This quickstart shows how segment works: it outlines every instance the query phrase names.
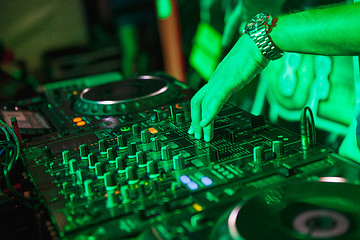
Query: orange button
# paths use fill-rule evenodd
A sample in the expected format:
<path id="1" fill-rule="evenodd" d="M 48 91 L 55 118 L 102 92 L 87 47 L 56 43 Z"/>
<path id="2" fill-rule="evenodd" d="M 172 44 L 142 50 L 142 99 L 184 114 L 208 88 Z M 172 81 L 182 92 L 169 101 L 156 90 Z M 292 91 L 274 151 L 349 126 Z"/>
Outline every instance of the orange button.
<path id="1" fill-rule="evenodd" d="M 82 121 L 82 118 L 80 117 L 75 117 L 73 120 L 74 124 L 75 123 Z"/>
<path id="2" fill-rule="evenodd" d="M 158 133 L 158 130 L 152 127 L 148 129 L 150 133 L 154 134 Z"/>
<path id="3" fill-rule="evenodd" d="M 79 121 L 81 122 L 77 122 L 76 125 L 79 126 L 84 126 L 85 125 L 85 121 Z"/>

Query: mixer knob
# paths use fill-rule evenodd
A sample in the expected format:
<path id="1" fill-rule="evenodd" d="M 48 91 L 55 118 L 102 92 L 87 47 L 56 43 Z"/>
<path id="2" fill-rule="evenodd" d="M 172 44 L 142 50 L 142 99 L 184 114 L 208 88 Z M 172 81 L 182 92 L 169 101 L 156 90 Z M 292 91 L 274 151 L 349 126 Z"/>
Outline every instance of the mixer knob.
<path id="1" fill-rule="evenodd" d="M 161 156 L 162 160 L 171 160 L 172 158 L 172 150 L 170 146 L 168 145 L 164 146 L 161 149 Z"/>
<path id="2" fill-rule="evenodd" d="M 265 159 L 264 148 L 261 144 L 261 146 L 255 146 L 253 149 L 253 160 L 255 164 L 257 164 L 262 163 Z"/>
<path id="3" fill-rule="evenodd" d="M 95 168 L 95 165 L 98 161 L 97 155 L 95 153 L 91 153 L 88 155 L 89 167 L 90 168 L 92 169 Z"/>
<path id="4" fill-rule="evenodd" d="M 117 156 L 117 153 L 115 149 L 111 147 L 112 148 L 108 148 L 107 151 L 107 159 L 109 162 L 110 163 L 114 163 Z"/>
<path id="5" fill-rule="evenodd" d="M 160 111 L 156 110 L 154 110 L 151 112 L 150 119 L 154 122 L 159 122 L 160 120 Z"/>
<path id="6" fill-rule="evenodd" d="M 147 172 L 150 178 L 154 178 L 158 176 L 159 176 L 159 171 L 157 162 L 153 161 L 148 161 L 147 164 Z"/>
<path id="7" fill-rule="evenodd" d="M 66 150 L 62 152 L 63 164 L 68 164 L 70 157 L 70 151 Z"/>
<path id="8" fill-rule="evenodd" d="M 51 149 L 47 146 L 45 146 L 45 148 L 43 150 L 43 155 L 46 159 L 50 159 L 54 157 L 53 156 Z"/>
<path id="9" fill-rule="evenodd" d="M 143 167 L 146 166 L 147 159 L 146 158 L 146 153 L 143 151 L 138 151 L 136 154 L 136 158 L 137 164 L 139 167 Z"/>
<path id="10" fill-rule="evenodd" d="M 128 154 L 130 158 L 136 157 L 135 156 L 137 151 L 136 142 L 131 142 L 128 146 Z"/>
<path id="11" fill-rule="evenodd" d="M 279 158 L 283 156 L 284 154 L 284 150 L 283 141 L 279 140 L 275 140 L 277 141 L 273 141 L 272 146 L 272 150 L 274 154 L 275 158 Z"/>
<path id="12" fill-rule="evenodd" d="M 173 166 L 174 170 L 179 171 L 183 170 L 185 167 L 185 162 L 183 156 L 180 154 L 173 156 Z"/>
<path id="13" fill-rule="evenodd" d="M 88 179 L 84 181 L 84 192 L 85 190 L 84 194 L 86 197 L 90 197 L 94 195 L 94 193 L 93 184 L 91 179 Z"/>
<path id="14" fill-rule="evenodd" d="M 149 130 L 145 129 L 147 130 L 142 130 L 141 133 L 141 142 L 144 143 L 148 143 L 150 140 L 150 134 Z"/>
<path id="15" fill-rule="evenodd" d="M 118 135 L 117 138 L 117 144 L 119 148 L 119 149 L 123 149 L 127 148 L 127 142 L 126 137 L 122 135 Z"/>
<path id="16" fill-rule="evenodd" d="M 77 182 L 78 184 L 82 184 L 83 183 L 85 178 L 85 174 L 83 170 L 81 169 L 77 169 L 76 172 Z"/>
<path id="17" fill-rule="evenodd" d="M 100 154 L 106 154 L 107 145 L 107 141 L 103 139 L 102 139 L 98 141 L 99 151 Z"/>
<path id="18" fill-rule="evenodd" d="M 161 140 L 160 142 L 159 138 L 155 137 L 157 138 L 152 138 L 151 141 L 151 147 L 154 152 L 160 151 L 161 149 Z"/>
<path id="19" fill-rule="evenodd" d="M 126 158 L 122 156 L 121 157 L 117 157 L 116 160 L 116 168 L 118 171 L 119 172 L 125 172 L 126 166 L 127 168 Z"/>
<path id="20" fill-rule="evenodd" d="M 176 116 L 176 123 L 179 125 L 183 124 L 185 122 L 185 118 L 183 113 L 177 113 Z"/>
<path id="21" fill-rule="evenodd" d="M 106 165 L 104 163 L 98 162 L 95 165 L 95 173 L 98 179 L 99 178 L 103 178 L 106 171 Z"/>
<path id="22" fill-rule="evenodd" d="M 116 179 L 114 174 L 110 172 L 106 172 L 104 175 L 104 183 L 107 190 L 115 189 L 117 185 Z"/>
<path id="23" fill-rule="evenodd" d="M 130 166 L 126 167 L 126 179 L 129 183 L 130 184 L 131 184 L 135 183 L 139 181 L 136 169 L 134 166 Z"/>
<path id="24" fill-rule="evenodd" d="M 134 136 L 136 136 L 140 134 L 141 128 L 140 130 L 140 125 L 137 123 L 136 123 L 132 125 L 132 132 Z"/>
<path id="25" fill-rule="evenodd" d="M 80 150 L 80 155 L 81 159 L 87 159 L 90 152 L 89 147 L 87 144 L 82 144 L 82 146 L 81 144 L 79 148 Z"/>
<path id="26" fill-rule="evenodd" d="M 73 174 L 75 174 L 77 169 L 77 164 L 75 159 L 71 159 L 69 162 L 70 173 Z"/>

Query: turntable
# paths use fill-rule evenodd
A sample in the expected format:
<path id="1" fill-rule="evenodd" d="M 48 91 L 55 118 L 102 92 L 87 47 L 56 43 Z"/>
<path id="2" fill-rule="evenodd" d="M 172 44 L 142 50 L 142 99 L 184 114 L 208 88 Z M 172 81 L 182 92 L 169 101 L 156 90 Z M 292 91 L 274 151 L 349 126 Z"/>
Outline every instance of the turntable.
<path id="1" fill-rule="evenodd" d="M 352 240 L 359 239 L 360 233 L 359 225 L 360 223 L 360 186 L 348 183 L 320 182 L 307 182 L 305 183 L 296 183 L 273 187 L 262 193 L 240 203 L 229 212 L 224 217 L 221 224 L 223 226 L 227 225 L 227 236 L 221 239 L 252 240 L 306 240 L 323 239 Z M 221 235 L 224 236 L 224 228 L 221 233 L 216 233 L 217 236 Z"/>
<path id="2" fill-rule="evenodd" d="M 167 79 L 156 76 L 140 76 L 136 78 L 126 79 L 121 81 L 109 83 L 84 89 L 81 93 L 79 97 L 75 102 L 73 107 L 76 112 L 87 115 L 109 116 L 135 112 L 144 110 L 169 103 L 172 100 L 176 99 L 180 93 L 176 86 Z"/>

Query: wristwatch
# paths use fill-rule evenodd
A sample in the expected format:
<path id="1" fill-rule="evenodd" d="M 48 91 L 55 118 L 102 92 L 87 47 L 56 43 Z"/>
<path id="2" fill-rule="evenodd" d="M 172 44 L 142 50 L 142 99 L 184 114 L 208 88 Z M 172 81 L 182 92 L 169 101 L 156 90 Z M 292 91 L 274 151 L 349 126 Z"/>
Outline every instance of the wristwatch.
<path id="1" fill-rule="evenodd" d="M 255 43 L 264 56 L 270 60 L 275 60 L 280 58 L 283 56 L 283 52 L 272 42 L 268 34 L 268 32 L 273 23 L 273 19 L 271 15 L 266 13 L 259 13 L 252 19 L 247 23 L 243 32 L 249 35 L 250 37 Z"/>

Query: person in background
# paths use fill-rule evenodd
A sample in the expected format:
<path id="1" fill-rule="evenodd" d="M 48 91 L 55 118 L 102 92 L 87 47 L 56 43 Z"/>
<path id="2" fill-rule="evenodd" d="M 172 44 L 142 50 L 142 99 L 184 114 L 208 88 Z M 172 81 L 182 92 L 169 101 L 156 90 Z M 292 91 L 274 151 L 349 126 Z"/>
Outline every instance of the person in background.
<path id="1" fill-rule="evenodd" d="M 336 56 L 355 56 L 360 55 L 360 3 L 335 6 L 290 14 L 276 17 L 263 13 L 256 15 L 245 27 L 246 34 L 242 35 L 230 51 L 220 63 L 207 84 L 202 87 L 194 96 L 191 101 L 191 114 L 192 122 L 188 134 L 194 134 L 196 139 L 203 139 L 209 142 L 213 137 L 213 128 L 214 118 L 232 94 L 240 90 L 264 69 L 270 61 L 280 58 L 284 52 L 290 52 Z M 360 155 L 356 137 L 360 135 L 360 129 L 356 130 L 356 119 L 360 120 L 358 103 L 355 107 L 354 120 L 350 128 L 349 134 L 344 141 L 349 147 L 340 148 L 343 155 L 357 160 Z"/>

